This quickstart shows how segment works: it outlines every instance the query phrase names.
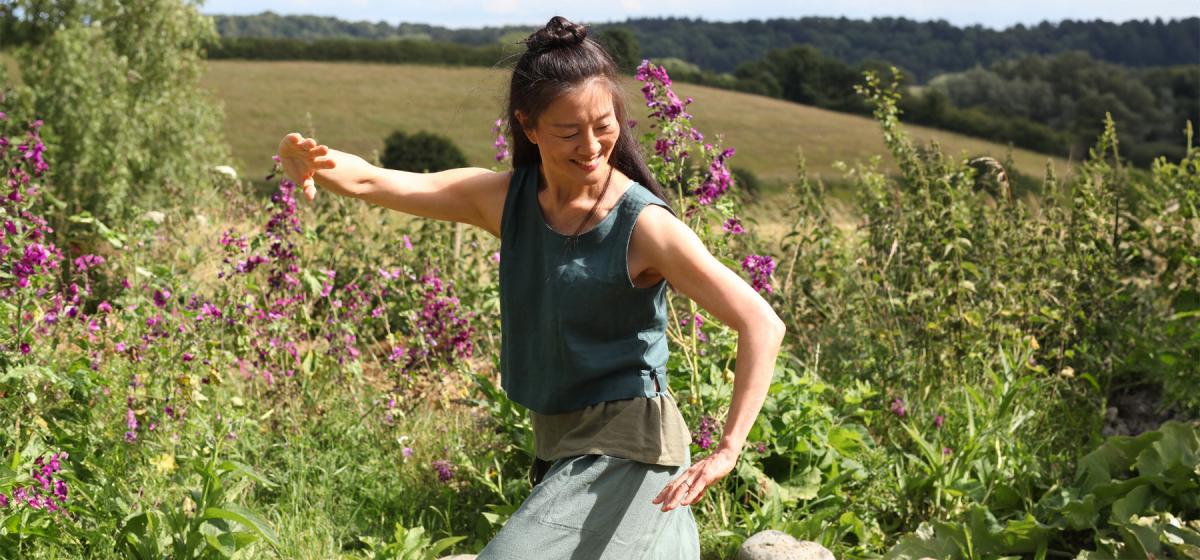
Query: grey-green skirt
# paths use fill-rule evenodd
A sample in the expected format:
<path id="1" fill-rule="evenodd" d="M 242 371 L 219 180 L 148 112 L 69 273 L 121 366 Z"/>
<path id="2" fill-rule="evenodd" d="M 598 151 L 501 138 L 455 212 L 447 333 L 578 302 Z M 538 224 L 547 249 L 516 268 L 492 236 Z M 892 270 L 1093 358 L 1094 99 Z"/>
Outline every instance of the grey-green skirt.
<path id="1" fill-rule="evenodd" d="M 578 560 L 609 559 L 632 560 L 695 560 L 700 558 L 698 533 L 690 507 L 680 507 L 668 512 L 661 512 L 661 504 L 650 503 L 668 483 L 686 470 L 688 466 L 658 466 L 606 455 L 583 455 L 555 460 L 546 475 L 496 536 L 478 556 L 478 560 Z"/>

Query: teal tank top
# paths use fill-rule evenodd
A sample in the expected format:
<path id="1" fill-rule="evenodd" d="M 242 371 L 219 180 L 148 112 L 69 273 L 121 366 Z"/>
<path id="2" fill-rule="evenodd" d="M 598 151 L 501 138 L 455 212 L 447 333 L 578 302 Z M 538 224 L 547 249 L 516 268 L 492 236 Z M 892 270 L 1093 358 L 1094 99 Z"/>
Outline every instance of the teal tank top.
<path id="1" fill-rule="evenodd" d="M 539 170 L 537 166 L 521 166 L 514 170 L 506 197 L 501 223 L 500 302 L 502 333 L 500 362 L 503 387 L 512 400 L 539 414 L 557 414 L 579 410 L 600 402 L 661 395 L 655 384 L 667 388 L 666 281 L 644 288 L 635 287 L 629 277 L 627 253 L 632 231 L 641 210 L 651 203 L 670 208 L 642 185 L 633 182 L 610 212 L 593 228 L 582 234 L 572 248 L 563 248 L 567 237 L 555 231 L 545 222 L 537 197 Z"/>

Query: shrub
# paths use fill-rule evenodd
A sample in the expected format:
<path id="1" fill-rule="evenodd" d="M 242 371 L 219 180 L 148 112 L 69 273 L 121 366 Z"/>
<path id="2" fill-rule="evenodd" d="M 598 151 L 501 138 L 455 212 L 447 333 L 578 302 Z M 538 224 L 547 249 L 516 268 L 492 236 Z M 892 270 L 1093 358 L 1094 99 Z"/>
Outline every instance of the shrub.
<path id="1" fill-rule="evenodd" d="M 466 156 L 449 138 L 438 134 L 422 131 L 411 134 L 401 131 L 395 131 L 386 139 L 384 149 L 380 157 L 382 166 L 392 169 L 419 172 L 435 172 L 467 166 Z"/>

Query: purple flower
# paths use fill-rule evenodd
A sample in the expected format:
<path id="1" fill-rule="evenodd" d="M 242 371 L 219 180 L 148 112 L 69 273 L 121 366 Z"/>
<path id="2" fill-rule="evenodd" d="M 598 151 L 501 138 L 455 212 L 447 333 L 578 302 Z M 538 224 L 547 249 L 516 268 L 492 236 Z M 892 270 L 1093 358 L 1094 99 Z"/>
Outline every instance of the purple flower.
<path id="1" fill-rule="evenodd" d="M 23 341 L 19 346 L 20 353 L 23 355 L 27 355 L 31 352 L 31 348 L 29 344 Z"/>
<path id="2" fill-rule="evenodd" d="M 181 357 L 182 361 L 185 363 L 190 362 L 194 360 L 194 356 L 190 353 L 188 352 L 184 352 Z"/>
<path id="3" fill-rule="evenodd" d="M 413 245 L 409 236 L 407 234 L 402 236 L 403 245 L 405 249 L 410 251 L 413 250 Z"/>
<path id="4" fill-rule="evenodd" d="M 9 498 L 4 494 L 0 493 L 0 508 L 7 508 L 9 504 Z"/>
<path id="5" fill-rule="evenodd" d="M 770 256 L 748 255 L 742 262 L 742 267 L 744 271 L 751 275 L 751 285 L 758 291 L 768 293 L 772 293 L 773 289 L 770 283 L 771 276 L 775 268 L 775 262 Z"/>
<path id="6" fill-rule="evenodd" d="M 104 264 L 105 260 L 102 256 L 89 254 L 84 254 L 74 260 L 75 268 L 80 272 L 85 272 L 90 269 Z"/>
<path id="7" fill-rule="evenodd" d="M 739 219 L 735 217 L 731 217 L 724 222 L 722 227 L 725 232 L 734 235 L 744 234 L 745 230 Z"/>
<path id="8" fill-rule="evenodd" d="M 943 455 L 947 456 L 951 454 L 953 450 L 949 447 L 944 447 L 942 451 Z"/>
<path id="9" fill-rule="evenodd" d="M 402 450 L 402 456 L 406 459 L 411 458 L 412 454 L 413 456 L 413 451 L 411 447 L 403 447 Z"/>
<path id="10" fill-rule="evenodd" d="M 138 428 L 138 424 L 135 412 L 132 408 L 127 408 L 126 420 L 127 422 L 127 430 L 125 437 L 126 442 L 132 443 L 137 440 L 137 436 L 136 432 Z"/>
<path id="11" fill-rule="evenodd" d="M 106 299 L 98 304 L 98 311 L 102 313 L 111 313 L 113 309 L 110 303 Z"/>
<path id="12" fill-rule="evenodd" d="M 681 101 L 674 92 L 672 88 L 672 82 L 664 67 L 654 65 L 645 59 L 638 67 L 635 78 L 644 83 L 642 90 L 648 108 L 652 109 L 651 117 L 659 118 L 666 122 L 680 118 L 691 118 L 684 108 L 693 100 Z"/>
<path id="13" fill-rule="evenodd" d="M 896 398 L 891 404 L 890 408 L 892 413 L 901 418 L 906 416 L 907 412 L 904 401 L 900 398 Z"/>
<path id="14" fill-rule="evenodd" d="M 122 342 L 118 342 L 115 346 L 115 350 L 117 353 L 121 353 L 125 352 L 126 348 L 126 345 Z"/>
<path id="15" fill-rule="evenodd" d="M 707 342 L 707 338 L 701 329 L 705 322 L 704 317 L 697 312 L 690 321 L 686 318 L 681 319 L 680 322 L 681 327 L 694 329 L 698 340 L 701 342 Z"/>
<path id="16" fill-rule="evenodd" d="M 941 415 L 937 415 L 934 420 L 934 423 L 935 427 L 939 429 L 943 427 L 944 421 L 944 417 Z"/>
<path id="17" fill-rule="evenodd" d="M 169 291 L 165 289 L 160 290 L 156 290 L 153 296 L 154 305 L 160 308 L 165 307 L 168 302 L 171 295 Z"/>
<path id="18" fill-rule="evenodd" d="M 700 447 L 701 450 L 706 450 L 712 447 L 714 443 L 713 436 L 718 432 L 718 426 L 716 420 L 710 416 L 706 415 L 701 418 L 700 424 L 694 433 L 692 443 Z"/>
<path id="19" fill-rule="evenodd" d="M 505 161 L 510 155 L 506 138 L 503 132 L 504 119 L 497 119 L 494 124 L 493 129 L 495 136 L 494 147 L 496 151 L 495 158 L 496 162 Z"/>
<path id="20" fill-rule="evenodd" d="M 451 480 L 453 476 L 452 470 L 452 466 L 447 460 L 437 460 L 432 463 L 433 468 L 437 473 L 438 478 L 440 482 L 445 483 Z"/>
<path id="21" fill-rule="evenodd" d="M 732 187 L 732 175 L 725 163 L 727 159 L 733 155 L 735 151 L 733 148 L 727 148 L 717 155 L 709 165 L 709 171 L 703 183 L 693 192 L 698 198 L 697 202 L 701 205 L 707 205 L 713 203 Z M 705 144 L 706 151 L 713 148 L 710 144 Z"/>

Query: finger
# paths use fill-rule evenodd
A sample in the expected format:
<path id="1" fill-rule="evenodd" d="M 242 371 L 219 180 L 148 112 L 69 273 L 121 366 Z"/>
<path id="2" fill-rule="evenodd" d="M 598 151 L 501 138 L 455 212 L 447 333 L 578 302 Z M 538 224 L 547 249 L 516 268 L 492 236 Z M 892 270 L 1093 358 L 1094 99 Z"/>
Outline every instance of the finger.
<path id="1" fill-rule="evenodd" d="M 303 136 L 298 133 L 292 133 L 286 134 L 285 139 L 287 143 L 293 145 L 297 145 L 303 140 Z"/>
<path id="2" fill-rule="evenodd" d="M 311 177 L 304 180 L 303 185 L 303 191 L 306 198 L 310 201 L 314 200 L 316 192 L 316 189 L 314 180 Z"/>
<path id="3" fill-rule="evenodd" d="M 327 158 L 321 158 L 319 159 L 314 159 L 313 162 L 318 169 L 332 169 L 336 167 L 336 164 L 334 160 Z"/>
<path id="4" fill-rule="evenodd" d="M 692 478 L 687 485 L 681 485 L 680 491 L 676 493 L 671 502 L 668 503 L 668 511 L 682 505 L 686 505 L 690 498 L 693 498 L 703 491 L 705 485 L 704 478 L 702 473 L 698 473 Z"/>
<path id="5" fill-rule="evenodd" d="M 311 138 L 307 138 L 301 142 L 300 147 L 306 150 L 310 150 L 314 148 L 318 145 L 314 139 Z"/>
<path id="6" fill-rule="evenodd" d="M 690 494 L 692 496 L 689 498 L 684 500 L 680 505 L 689 506 L 699 502 L 706 493 L 707 485 L 704 486 L 701 486 L 695 491 Z"/>
<path id="7" fill-rule="evenodd" d="M 323 145 L 319 145 L 312 151 L 317 155 L 327 155 L 329 151 L 328 146 Z"/>
<path id="8" fill-rule="evenodd" d="M 689 480 L 691 473 L 686 471 L 684 474 L 671 481 L 667 485 L 652 501 L 653 504 L 664 503 L 683 482 Z"/>

